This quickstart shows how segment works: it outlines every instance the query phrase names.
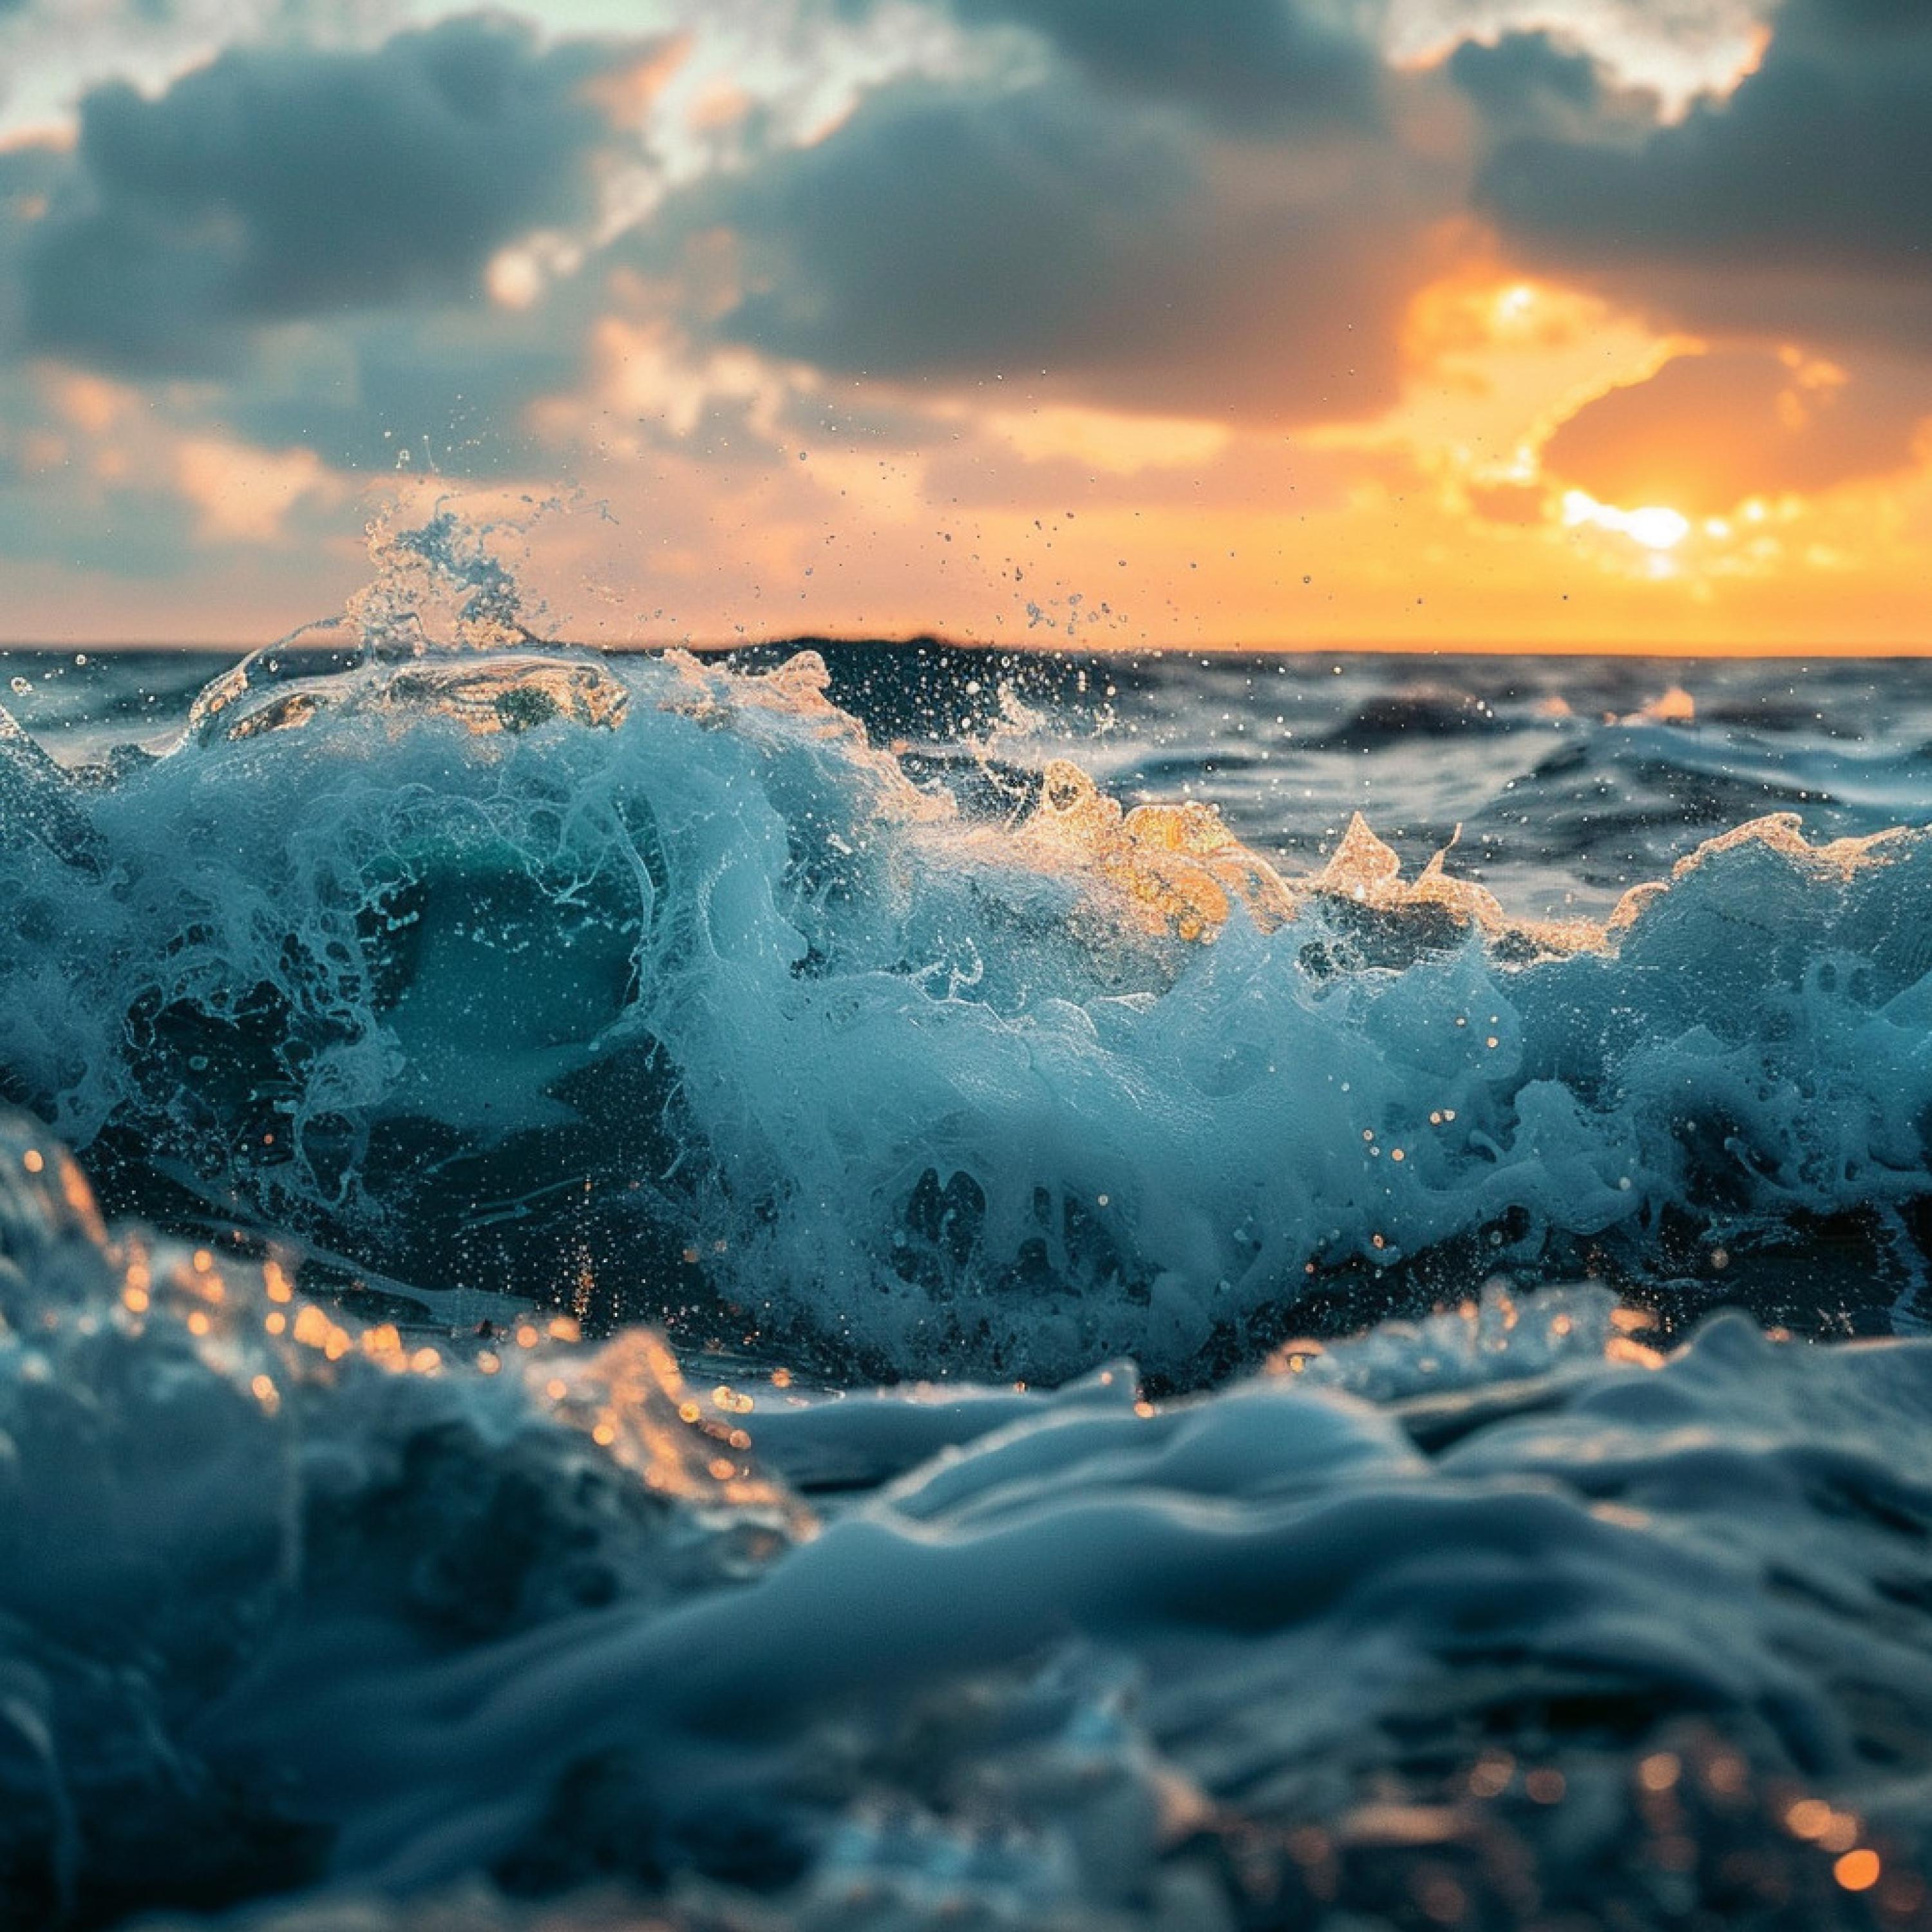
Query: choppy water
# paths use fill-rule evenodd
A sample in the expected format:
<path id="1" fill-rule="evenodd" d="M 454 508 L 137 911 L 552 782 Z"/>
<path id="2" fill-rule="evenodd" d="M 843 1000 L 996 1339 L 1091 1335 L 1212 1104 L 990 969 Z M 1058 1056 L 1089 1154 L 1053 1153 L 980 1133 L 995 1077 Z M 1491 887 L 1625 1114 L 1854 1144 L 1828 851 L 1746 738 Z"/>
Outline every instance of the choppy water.
<path id="1" fill-rule="evenodd" d="M 367 599 L 360 624 L 254 660 L 14 652 L 0 748 L 0 1918 L 24 1926 L 242 1909 L 249 1924 L 1072 1928 L 1916 1926 L 1932 1922 L 1932 1354 L 1924 1270 L 1932 1105 L 1932 850 L 1925 810 L 1932 704 L 1911 664 L 988 656 L 911 646 L 603 660 L 537 646 L 473 597 L 447 650 Z"/>

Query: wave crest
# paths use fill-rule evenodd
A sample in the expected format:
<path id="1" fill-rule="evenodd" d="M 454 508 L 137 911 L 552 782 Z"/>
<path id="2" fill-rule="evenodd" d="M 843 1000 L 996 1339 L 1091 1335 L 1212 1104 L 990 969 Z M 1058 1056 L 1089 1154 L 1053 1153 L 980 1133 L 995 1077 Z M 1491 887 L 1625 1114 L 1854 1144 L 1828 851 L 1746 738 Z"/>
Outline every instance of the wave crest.
<path id="1" fill-rule="evenodd" d="M 1198 803 L 1123 809 L 1070 761 L 1049 766 L 1030 806 L 1004 819 L 872 743 L 808 652 L 761 677 L 677 652 L 638 658 L 417 645 L 322 671 L 291 651 L 264 653 L 206 692 L 178 748 L 71 781 L 16 730 L 0 742 L 0 1064 L 7 1088 L 98 1156 L 113 1198 L 157 1214 L 259 1221 L 416 1287 L 506 1289 L 600 1319 L 641 1312 L 711 1334 L 814 1339 L 875 1372 L 1062 1376 L 1120 1352 L 1189 1379 L 1248 1361 L 1334 1306 L 1463 1290 L 1496 1264 L 1709 1276 L 1711 1256 L 1776 1245 L 1795 1217 L 1866 1216 L 1875 1242 L 1904 1243 L 1926 1186 L 1932 840 L 1907 830 L 1814 848 L 1788 814 L 1714 839 L 1600 923 L 1517 921 L 1439 854 L 1412 880 L 1359 817 L 1322 872 L 1286 878 Z"/>

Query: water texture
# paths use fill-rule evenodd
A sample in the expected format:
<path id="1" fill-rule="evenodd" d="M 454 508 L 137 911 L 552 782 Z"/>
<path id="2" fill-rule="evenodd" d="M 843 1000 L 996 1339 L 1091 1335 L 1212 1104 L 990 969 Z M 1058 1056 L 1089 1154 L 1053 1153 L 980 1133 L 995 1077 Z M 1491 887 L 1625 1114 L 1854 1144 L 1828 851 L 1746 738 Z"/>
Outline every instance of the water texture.
<path id="1" fill-rule="evenodd" d="M 1914 1927 L 1932 1922 L 1932 1347 L 1924 1256 L 1932 1105 L 1932 839 L 1923 831 L 1932 706 L 1910 665 L 1004 656 L 921 644 L 602 658 L 545 644 L 482 551 L 434 528 L 336 625 L 249 658 L 13 652 L 0 747 L 0 1920 L 92 1926 L 228 1912 L 260 1927 Z"/>

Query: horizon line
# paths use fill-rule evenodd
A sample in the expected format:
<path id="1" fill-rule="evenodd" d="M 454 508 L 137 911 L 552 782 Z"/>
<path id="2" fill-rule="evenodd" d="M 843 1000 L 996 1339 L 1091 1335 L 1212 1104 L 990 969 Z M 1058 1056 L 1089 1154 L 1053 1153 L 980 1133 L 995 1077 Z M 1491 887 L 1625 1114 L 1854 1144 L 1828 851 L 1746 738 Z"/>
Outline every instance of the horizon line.
<path id="1" fill-rule="evenodd" d="M 677 649 L 709 656 L 747 650 L 868 646 L 1042 655 L 1072 652 L 1099 657 L 1190 655 L 1267 657 L 1374 656 L 1523 658 L 1624 657 L 1636 659 L 1828 658 L 1842 660 L 1907 660 L 1932 658 L 1932 640 L 1834 643 L 1780 639 L 1754 642 L 1579 640 L 1541 643 L 1456 640 L 1430 645 L 1412 640 L 1365 639 L 1234 642 L 1121 643 L 1081 639 L 994 639 L 918 632 L 890 634 L 803 632 L 734 640 L 643 638 L 603 640 L 560 636 L 508 648 L 586 650 L 609 655 L 640 654 Z M 0 654 L 248 654 L 262 650 L 327 650 L 328 644 L 298 632 L 274 640 L 98 638 L 0 640 Z"/>

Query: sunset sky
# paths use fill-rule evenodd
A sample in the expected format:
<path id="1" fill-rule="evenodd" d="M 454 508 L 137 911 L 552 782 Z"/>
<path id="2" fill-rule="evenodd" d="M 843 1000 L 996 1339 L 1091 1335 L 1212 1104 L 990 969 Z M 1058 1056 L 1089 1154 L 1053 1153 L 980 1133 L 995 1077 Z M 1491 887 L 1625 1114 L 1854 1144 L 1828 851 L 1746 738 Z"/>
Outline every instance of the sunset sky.
<path id="1" fill-rule="evenodd" d="M 494 518 L 564 633 L 602 640 L 920 632 L 1031 643 L 1864 649 L 1932 647 L 1932 6 L 1924 0 L 570 0 L 480 13 L 418 0 L 0 0 L 0 635 L 19 641 L 264 640 L 338 608 L 365 574 L 364 526 L 442 494 Z"/>

